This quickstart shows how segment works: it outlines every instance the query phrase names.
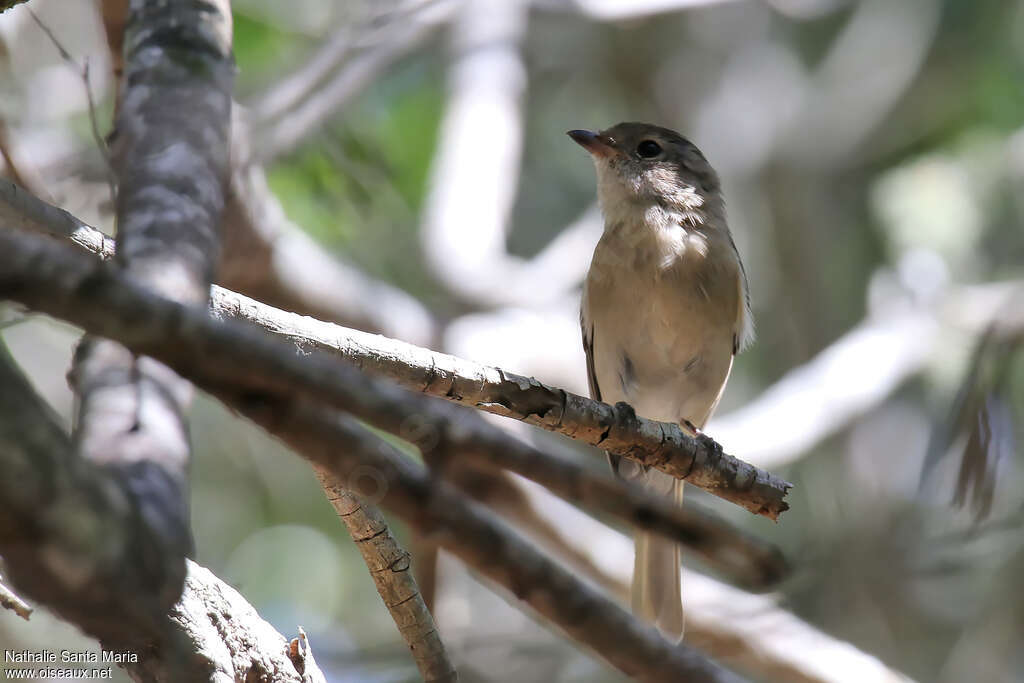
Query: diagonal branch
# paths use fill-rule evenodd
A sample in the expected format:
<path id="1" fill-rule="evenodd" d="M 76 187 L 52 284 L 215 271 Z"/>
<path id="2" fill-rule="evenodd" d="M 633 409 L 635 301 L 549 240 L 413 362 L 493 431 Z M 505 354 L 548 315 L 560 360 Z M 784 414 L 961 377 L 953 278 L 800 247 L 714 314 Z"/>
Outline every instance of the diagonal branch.
<path id="1" fill-rule="evenodd" d="M 646 681 L 689 681 L 693 683 L 731 683 L 743 680 L 714 664 L 684 644 L 670 645 L 653 627 L 642 624 L 608 598 L 578 579 L 575 575 L 534 548 L 482 507 L 467 500 L 446 483 L 440 482 L 398 450 L 349 417 L 300 399 L 278 399 L 269 394 L 237 394 L 230 388 L 220 389 L 208 386 L 216 396 L 288 443 L 291 447 L 344 482 L 357 467 L 375 473 L 380 480 L 384 504 L 421 534 L 435 534 L 442 546 L 497 583 L 580 642 L 631 677 Z"/>
<path id="2" fill-rule="evenodd" d="M 14 364 L 4 348 L 0 347 L 0 472 L 0 547 L 10 580 L 28 596 L 99 640 L 106 650 L 136 653 L 139 661 L 126 667 L 136 680 L 222 681 L 226 679 L 268 682 L 319 683 L 313 661 L 306 657 L 306 675 L 298 673 L 296 661 L 286 656 L 286 642 L 240 595 L 203 568 L 188 561 L 184 593 L 168 614 L 162 600 L 148 589 L 152 564 L 160 562 L 147 524 L 110 481 L 110 467 L 79 460 L 56 418 Z M 127 555 L 142 561 L 123 561 Z"/>
<path id="3" fill-rule="evenodd" d="M 535 379 L 401 342 L 276 310 L 226 290 L 214 288 L 210 304 L 217 315 L 250 321 L 285 337 L 304 350 L 323 350 L 346 359 L 368 374 L 394 380 L 406 388 L 554 431 L 671 474 L 751 511 L 774 519 L 789 506 L 783 499 L 791 484 L 725 453 L 717 443 L 706 437 L 692 438 L 676 424 L 661 423 L 638 416 L 625 404 L 609 405 L 540 382 Z M 538 479 L 535 475 L 510 467 L 527 478 Z M 524 457 L 529 447 L 521 446 Z"/>
<path id="4" fill-rule="evenodd" d="M 340 480 L 327 469 L 315 465 L 317 476 L 328 498 L 362 555 L 380 595 L 408 646 L 425 682 L 455 682 L 458 677 L 452 664 L 412 572 L 410 555 L 397 542 L 379 510 L 348 489 L 356 488 L 358 477 L 350 476 L 347 482 Z"/>
<path id="5" fill-rule="evenodd" d="M 632 414 L 624 404 L 614 407 L 490 366 L 486 366 L 375 335 L 371 335 L 275 309 L 219 287 L 212 288 L 212 307 L 222 315 L 247 320 L 287 338 L 304 350 L 321 349 L 350 360 L 363 371 L 392 379 L 409 388 L 554 431 L 685 479 L 719 497 L 775 520 L 789 505 L 783 500 L 791 484 L 722 452 L 721 447 L 707 437 L 693 439 L 676 425 L 652 421 Z M 67 237 L 84 250 L 108 259 L 113 241 L 62 210 L 48 205 L 0 178 L 0 222 L 22 230 Z"/>
<path id="6" fill-rule="evenodd" d="M 136 352 L 156 358 L 201 386 L 230 381 L 251 392 L 293 392 L 345 411 L 419 445 L 428 457 L 444 465 L 446 459 L 458 458 L 481 466 L 507 468 L 542 484 L 555 493 L 615 515 L 638 527 L 665 534 L 691 547 L 718 566 L 757 582 L 778 574 L 781 564 L 775 550 L 740 536 L 723 525 L 693 511 L 683 510 L 607 475 L 598 475 L 575 463 L 551 457 L 529 445 L 513 439 L 477 415 L 365 375 L 353 367 L 321 353 L 298 357 L 292 344 L 267 336 L 262 330 L 235 322 L 221 323 L 196 310 L 156 297 L 105 264 L 35 237 L 0 230 L 0 294 L 126 344 Z"/>
<path id="7" fill-rule="evenodd" d="M 424 415 L 439 415 L 427 406 L 453 407 L 367 379 L 354 370 L 320 354 L 299 358 L 287 344 L 241 323 L 212 321 L 204 312 L 155 296 L 106 264 L 37 237 L 0 230 L 0 295 L 51 311 L 148 354 L 153 351 L 176 370 L 280 438 L 340 481 L 349 481 L 358 467 L 379 477 L 383 504 L 404 519 L 416 532 L 435 535 L 441 545 L 502 586 L 575 639 L 630 676 L 649 681 L 692 681 L 698 683 L 729 683 L 741 680 L 686 646 L 668 643 L 653 627 L 642 624 L 615 603 L 519 537 L 478 504 L 474 504 L 357 421 L 331 406 L 344 394 L 324 390 L 329 386 L 350 384 L 371 410 L 410 417 L 398 394 L 415 397 L 410 403 L 424 409 Z M 444 437 L 457 447 L 464 423 L 445 425 Z"/>
<path id="8" fill-rule="evenodd" d="M 0 608 L 11 610 L 17 615 L 27 621 L 33 611 L 33 608 L 8 587 L 0 576 Z"/>

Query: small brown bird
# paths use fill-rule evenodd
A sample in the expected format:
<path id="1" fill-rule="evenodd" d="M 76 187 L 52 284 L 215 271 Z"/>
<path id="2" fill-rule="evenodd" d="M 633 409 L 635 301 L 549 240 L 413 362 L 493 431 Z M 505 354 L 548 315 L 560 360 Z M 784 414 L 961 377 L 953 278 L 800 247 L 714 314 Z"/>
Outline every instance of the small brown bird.
<path id="1" fill-rule="evenodd" d="M 644 123 L 621 123 L 598 133 L 578 129 L 567 134 L 591 154 L 597 173 L 598 198 L 604 219 L 604 232 L 596 248 L 583 289 L 581 323 L 591 396 L 608 403 L 627 402 L 642 416 L 660 421 L 677 422 L 694 432 L 703 427 L 719 402 L 736 354 L 753 340 L 753 327 L 746 274 L 727 225 L 718 175 L 695 145 L 672 130 Z M 680 588 L 680 553 L 678 544 L 659 536 L 637 532 L 632 596 L 633 612 L 657 625 L 664 634 L 680 640 L 684 627 Z M 609 455 L 614 473 L 682 503 L 683 482 L 667 474 Z"/>

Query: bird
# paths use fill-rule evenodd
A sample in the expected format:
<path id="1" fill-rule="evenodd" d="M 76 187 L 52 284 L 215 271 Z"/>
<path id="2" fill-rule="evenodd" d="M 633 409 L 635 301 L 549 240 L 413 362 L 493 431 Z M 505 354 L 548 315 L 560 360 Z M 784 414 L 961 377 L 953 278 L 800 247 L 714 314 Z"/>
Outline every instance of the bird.
<path id="1" fill-rule="evenodd" d="M 747 275 L 729 229 L 718 175 L 701 151 L 685 137 L 667 128 L 639 122 L 623 122 L 601 131 L 571 130 L 567 134 L 590 154 L 596 168 L 598 201 L 605 224 L 583 285 L 580 320 L 591 398 L 608 403 L 626 402 L 642 417 L 677 424 L 697 437 L 718 405 L 731 370 L 734 356 L 753 341 L 754 331 Z M 681 592 L 681 558 L 678 544 L 664 537 L 637 530 L 631 600 L 634 614 L 654 624 L 669 640 L 681 641 L 685 626 Z M 614 475 L 638 483 L 653 493 L 682 504 L 683 482 L 663 472 L 608 454 Z"/>

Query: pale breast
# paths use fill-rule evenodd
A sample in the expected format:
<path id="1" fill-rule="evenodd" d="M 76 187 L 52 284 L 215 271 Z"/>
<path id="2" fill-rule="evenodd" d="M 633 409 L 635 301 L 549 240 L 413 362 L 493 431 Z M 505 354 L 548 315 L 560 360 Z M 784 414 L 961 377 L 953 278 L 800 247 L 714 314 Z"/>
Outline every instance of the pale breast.
<path id="1" fill-rule="evenodd" d="M 642 230 L 607 230 L 598 246 L 584 287 L 583 320 L 593 328 L 594 372 L 605 402 L 627 401 L 640 415 L 664 421 L 688 420 L 699 426 L 704 423 L 717 401 L 731 366 L 736 312 L 740 296 L 736 261 L 718 250 L 732 248 L 714 235 L 681 229 L 654 231 L 646 227 Z"/>

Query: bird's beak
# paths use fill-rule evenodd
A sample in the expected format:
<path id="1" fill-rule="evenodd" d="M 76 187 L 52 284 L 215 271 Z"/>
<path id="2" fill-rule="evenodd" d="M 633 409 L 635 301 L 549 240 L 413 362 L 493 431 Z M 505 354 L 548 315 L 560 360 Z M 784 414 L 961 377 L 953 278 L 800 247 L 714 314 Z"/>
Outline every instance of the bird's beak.
<path id="1" fill-rule="evenodd" d="M 588 151 L 592 156 L 600 158 L 607 158 L 617 153 L 612 140 L 606 136 L 587 130 L 571 130 L 566 133 L 576 142 Z"/>

